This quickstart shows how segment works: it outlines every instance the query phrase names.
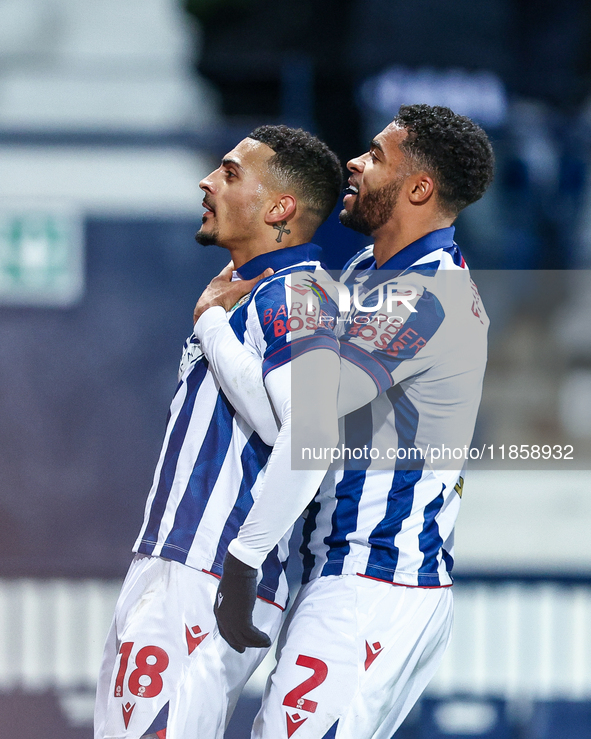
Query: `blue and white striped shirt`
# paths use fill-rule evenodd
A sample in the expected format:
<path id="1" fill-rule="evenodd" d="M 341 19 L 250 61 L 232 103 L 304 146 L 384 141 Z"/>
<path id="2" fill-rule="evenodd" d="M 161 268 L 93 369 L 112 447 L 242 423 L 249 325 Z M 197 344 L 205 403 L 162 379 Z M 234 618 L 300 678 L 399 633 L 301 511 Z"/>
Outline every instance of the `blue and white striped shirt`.
<path id="1" fill-rule="evenodd" d="M 465 450 L 471 444 L 480 398 L 487 353 L 486 342 L 488 320 L 462 255 L 453 241 L 452 227 L 432 232 L 400 251 L 377 270 L 371 246 L 361 252 L 344 268 L 342 279 L 352 292 L 356 280 L 366 294 L 363 305 L 375 305 L 370 298 L 387 281 L 417 288 L 416 313 L 410 313 L 401 324 L 366 320 L 355 323 L 354 312 L 341 340 L 341 357 L 370 375 L 380 393 L 373 401 L 341 419 L 340 440 L 346 449 L 378 449 L 380 460 L 354 459 L 328 472 L 317 495 L 308 508 L 301 547 L 305 583 L 318 576 L 356 574 L 407 586 L 438 587 L 450 585 L 453 562 L 453 531 L 462 493 L 465 458 L 437 459 L 435 450 Z M 382 462 L 388 449 L 393 450 L 393 462 Z"/>
<path id="2" fill-rule="evenodd" d="M 172 402 L 163 445 L 146 505 L 143 526 L 134 547 L 135 552 L 168 558 L 219 576 L 228 545 L 244 521 L 260 488 L 271 449 L 230 404 L 200 347 L 194 335 L 186 341 L 179 384 Z M 291 273 L 312 273 L 321 266 L 319 247 L 309 243 L 259 255 L 240 268 L 239 273 L 243 279 L 251 279 L 271 266 L 275 273 L 258 285 L 249 298 L 240 302 L 231 315 L 230 324 L 238 340 L 262 361 L 264 376 L 292 359 L 292 346 L 297 342 L 299 353 L 322 347 L 338 350 L 336 339 L 323 323 L 290 322 L 289 312 L 292 296 L 287 288 Z M 269 555 L 263 564 L 258 593 L 260 597 L 285 607 L 288 591 L 284 571 L 288 550 L 286 536 Z"/>

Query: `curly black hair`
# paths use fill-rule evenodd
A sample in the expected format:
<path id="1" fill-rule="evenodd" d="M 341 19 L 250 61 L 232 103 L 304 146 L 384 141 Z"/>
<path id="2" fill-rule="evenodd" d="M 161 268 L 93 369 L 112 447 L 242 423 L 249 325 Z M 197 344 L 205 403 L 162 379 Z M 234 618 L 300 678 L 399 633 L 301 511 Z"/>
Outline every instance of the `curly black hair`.
<path id="1" fill-rule="evenodd" d="M 454 216 L 467 206 L 481 198 L 493 179 L 494 156 L 491 144 L 484 130 L 469 118 L 456 114 L 447 107 L 416 104 L 401 106 L 393 123 L 407 130 L 408 135 L 400 146 L 414 161 L 416 165 L 430 173 L 436 182 L 439 201 L 443 211 Z"/>
<path id="2" fill-rule="evenodd" d="M 337 202 L 343 186 L 343 172 L 338 158 L 330 148 L 316 137 L 302 129 L 295 129 L 282 125 L 264 125 L 257 128 L 249 134 L 249 138 L 256 140 L 269 146 L 275 153 L 269 161 L 269 168 L 282 187 L 291 189 L 301 202 L 308 208 L 318 225 L 327 219 Z"/>

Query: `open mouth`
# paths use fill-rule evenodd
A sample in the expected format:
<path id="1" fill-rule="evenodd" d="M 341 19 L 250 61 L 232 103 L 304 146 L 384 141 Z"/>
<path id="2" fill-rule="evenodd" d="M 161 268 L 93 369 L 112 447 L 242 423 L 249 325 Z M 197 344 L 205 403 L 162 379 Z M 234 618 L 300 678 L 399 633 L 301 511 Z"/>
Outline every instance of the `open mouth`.
<path id="1" fill-rule="evenodd" d="M 357 186 L 353 185 L 354 184 L 349 183 L 347 187 L 344 190 L 344 194 L 347 195 L 357 195 L 359 191 Z"/>
<path id="2" fill-rule="evenodd" d="M 203 207 L 205 211 L 202 216 L 202 222 L 204 222 L 209 214 L 214 215 L 215 215 L 215 212 L 212 206 L 210 205 L 204 200 L 202 203 L 202 207 Z"/>

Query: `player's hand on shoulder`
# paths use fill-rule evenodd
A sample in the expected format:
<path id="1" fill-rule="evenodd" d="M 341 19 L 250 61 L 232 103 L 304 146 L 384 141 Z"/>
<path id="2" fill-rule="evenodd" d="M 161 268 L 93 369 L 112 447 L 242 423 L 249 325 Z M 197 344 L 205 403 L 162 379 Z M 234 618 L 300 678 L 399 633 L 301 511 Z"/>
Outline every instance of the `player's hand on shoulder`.
<path id="1" fill-rule="evenodd" d="M 193 317 L 195 324 L 206 309 L 215 306 L 221 306 L 227 311 L 231 310 L 241 298 L 250 293 L 255 286 L 263 279 L 272 275 L 274 271 L 270 268 L 251 280 L 231 280 L 234 269 L 233 262 L 230 262 L 209 284 L 205 289 L 196 304 Z"/>
<path id="2" fill-rule="evenodd" d="M 223 573 L 218 589 L 214 606 L 214 611 L 220 634 L 230 646 L 238 652 L 243 653 L 246 647 L 268 647 L 272 644 L 269 636 L 254 626 L 251 618 L 256 600 L 257 578 L 257 569 L 247 565 L 228 552 L 224 558 Z"/>

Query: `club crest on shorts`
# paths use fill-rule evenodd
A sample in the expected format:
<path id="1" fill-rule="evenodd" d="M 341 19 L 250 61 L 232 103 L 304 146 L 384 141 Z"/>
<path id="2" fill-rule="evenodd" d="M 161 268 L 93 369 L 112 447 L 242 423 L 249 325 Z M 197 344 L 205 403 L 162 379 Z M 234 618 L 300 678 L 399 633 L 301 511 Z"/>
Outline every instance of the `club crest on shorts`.
<path id="1" fill-rule="evenodd" d="M 288 739 L 292 736 L 295 731 L 307 720 L 307 717 L 301 717 L 298 712 L 291 716 L 286 712 L 287 731 L 287 735 Z"/>
<path id="2" fill-rule="evenodd" d="M 135 707 L 135 704 L 130 704 L 132 703 L 128 702 L 122 706 L 123 719 L 125 726 L 126 730 L 128 728 L 133 711 Z"/>
<path id="3" fill-rule="evenodd" d="M 383 650 L 383 648 L 380 643 L 381 642 L 376 641 L 371 646 L 367 641 L 365 642 L 366 648 L 366 659 L 364 665 L 366 672 L 371 665 Z"/>
<path id="4" fill-rule="evenodd" d="M 185 630 L 186 640 L 188 649 L 188 653 L 190 656 L 197 646 L 199 646 L 209 633 L 210 632 L 202 633 L 200 628 L 197 624 L 191 628 L 185 624 Z"/>

